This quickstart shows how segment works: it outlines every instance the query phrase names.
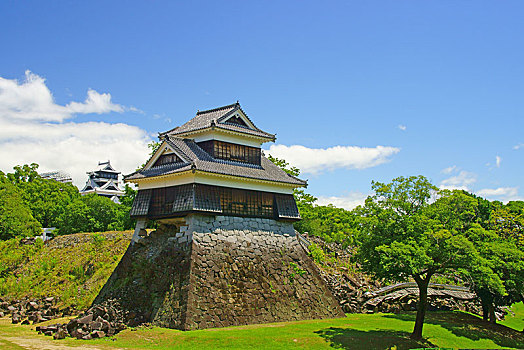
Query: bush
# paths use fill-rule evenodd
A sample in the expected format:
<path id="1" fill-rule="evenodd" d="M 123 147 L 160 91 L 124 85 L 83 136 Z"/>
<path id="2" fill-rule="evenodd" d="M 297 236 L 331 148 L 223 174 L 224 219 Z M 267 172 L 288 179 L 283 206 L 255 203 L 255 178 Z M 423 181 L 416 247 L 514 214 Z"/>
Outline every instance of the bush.
<path id="1" fill-rule="evenodd" d="M 313 243 L 308 247 L 309 251 L 309 255 L 316 263 L 321 265 L 324 264 L 325 260 L 326 260 L 326 256 L 322 248 L 318 245 L 314 243 Z"/>

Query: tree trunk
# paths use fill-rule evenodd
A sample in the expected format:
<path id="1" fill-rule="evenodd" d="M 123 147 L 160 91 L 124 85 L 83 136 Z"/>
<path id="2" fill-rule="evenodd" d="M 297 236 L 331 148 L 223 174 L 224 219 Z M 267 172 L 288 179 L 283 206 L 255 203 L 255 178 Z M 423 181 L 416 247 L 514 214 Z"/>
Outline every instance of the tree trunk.
<path id="1" fill-rule="evenodd" d="M 482 317 L 484 321 L 488 321 L 489 319 L 489 309 L 491 304 L 492 304 L 490 296 L 488 292 L 481 290 L 477 292 L 477 295 L 479 295 L 481 303 L 482 309 Z"/>
<path id="2" fill-rule="evenodd" d="M 489 322 L 493 324 L 496 324 L 497 318 L 496 320 L 495 309 L 493 303 L 491 303 L 489 307 Z"/>
<path id="3" fill-rule="evenodd" d="M 479 296 L 481 300 L 482 312 L 482 316 L 484 321 L 489 321 L 495 324 L 496 320 L 494 313 L 494 300 L 493 296 L 488 290 L 484 289 L 480 289 L 477 293 Z M 495 318 L 495 322 L 494 323 L 493 318 Z"/>
<path id="4" fill-rule="evenodd" d="M 489 319 L 489 305 L 485 304 L 481 301 L 482 309 L 482 317 L 484 321 L 488 321 Z"/>
<path id="5" fill-rule="evenodd" d="M 424 279 L 415 276 L 415 280 L 417 283 L 419 291 L 419 298 L 416 317 L 416 320 L 413 332 L 410 337 L 415 340 L 419 340 L 422 339 L 422 333 L 425 315 L 427 308 L 427 290 L 429 282 L 431 276 L 429 275 Z"/>

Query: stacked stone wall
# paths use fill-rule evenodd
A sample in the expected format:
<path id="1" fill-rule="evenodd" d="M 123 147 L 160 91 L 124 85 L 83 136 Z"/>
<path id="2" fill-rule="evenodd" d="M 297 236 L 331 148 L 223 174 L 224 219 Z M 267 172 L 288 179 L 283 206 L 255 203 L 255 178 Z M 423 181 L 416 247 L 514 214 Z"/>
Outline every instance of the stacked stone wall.
<path id="1" fill-rule="evenodd" d="M 220 216 L 188 215 L 183 223 L 176 226 L 161 223 L 160 228 L 130 247 L 121 262 L 95 302 L 99 303 L 108 298 L 119 298 L 121 303 L 134 318 L 131 323 L 149 322 L 161 326 L 186 330 L 270 322 L 339 317 L 344 316 L 338 302 L 332 295 L 316 267 L 297 240 L 292 224 L 269 219 Z"/>
<path id="2" fill-rule="evenodd" d="M 126 324 L 133 326 L 146 322 L 153 322 L 158 325 L 169 328 L 183 329 L 185 322 L 187 302 L 187 296 L 189 288 L 189 275 L 191 248 L 191 242 L 179 243 L 175 236 L 177 228 L 173 226 L 165 226 L 153 232 L 148 237 L 141 239 L 138 244 L 130 245 L 117 267 L 94 301 L 93 305 L 100 304 L 107 300 L 114 299 L 118 300 L 126 313 Z"/>
<path id="3" fill-rule="evenodd" d="M 300 245 L 295 235 L 292 223 L 265 219 L 245 218 L 221 216 L 213 218 L 196 215 L 188 218 L 187 232 L 191 233 L 193 242 L 192 256 L 190 300 L 188 308 L 187 327 L 191 329 L 270 322 L 322 318 L 329 318 L 343 316 L 339 305 L 320 276 L 319 271 Z"/>

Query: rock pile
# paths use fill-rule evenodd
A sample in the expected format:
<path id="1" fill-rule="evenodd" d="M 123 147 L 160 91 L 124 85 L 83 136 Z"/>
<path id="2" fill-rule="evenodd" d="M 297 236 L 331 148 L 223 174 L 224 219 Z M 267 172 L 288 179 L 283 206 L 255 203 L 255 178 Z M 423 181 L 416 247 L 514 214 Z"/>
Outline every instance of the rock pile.
<path id="1" fill-rule="evenodd" d="M 325 261 L 325 266 L 322 265 L 318 266 L 321 272 L 321 276 L 327 284 L 331 292 L 339 302 L 342 309 L 345 313 L 362 313 L 367 311 L 363 306 L 369 298 L 366 294 L 367 292 L 378 289 L 384 286 L 380 281 L 375 280 L 364 274 L 349 269 L 348 266 L 353 265 L 351 257 L 354 253 L 350 247 L 346 248 L 340 242 L 326 242 L 322 239 L 315 236 L 305 235 L 305 237 L 310 243 L 314 243 L 322 248 L 325 253 L 329 256 L 336 257 L 336 262 Z"/>
<path id="2" fill-rule="evenodd" d="M 366 311 L 366 309 L 362 307 L 369 298 L 365 295 L 367 291 L 377 289 L 382 286 L 379 282 L 371 280 L 362 274 L 352 273 L 338 273 L 334 272 L 328 273 L 325 271 L 321 270 L 321 275 L 326 282 L 332 293 L 336 297 L 345 313 L 361 313 Z"/>
<path id="3" fill-rule="evenodd" d="M 364 311 L 368 313 L 379 312 L 399 313 L 405 311 L 417 311 L 418 291 L 416 288 L 407 288 L 383 296 L 368 300 L 364 306 Z M 445 311 L 458 310 L 465 311 L 480 315 L 483 313 L 479 302 L 474 293 L 462 293 L 453 297 L 441 291 L 434 290 L 430 288 L 428 291 L 428 311 Z M 462 299 L 457 296 L 462 295 Z M 448 294 L 453 292 L 447 291 Z"/>
<path id="4" fill-rule="evenodd" d="M 11 315 L 11 319 L 13 324 L 19 323 L 24 324 L 34 324 L 50 320 L 56 318 L 71 315 L 72 311 L 70 308 L 59 309 L 56 304 L 57 300 L 53 296 L 41 299 L 31 299 L 27 298 L 20 300 L 6 300 L 0 299 L 0 317 L 3 317 L 7 315 Z"/>
<path id="5" fill-rule="evenodd" d="M 66 324 L 58 324 L 47 326 L 40 326 L 35 329 L 40 333 L 46 335 L 51 336 L 55 339 L 63 339 L 68 336 L 79 339 L 88 340 L 95 338 L 101 338 L 114 335 L 122 330 L 126 328 L 125 322 L 129 315 L 122 311 L 119 303 L 115 300 L 107 300 L 102 304 L 93 306 L 82 315 Z"/>

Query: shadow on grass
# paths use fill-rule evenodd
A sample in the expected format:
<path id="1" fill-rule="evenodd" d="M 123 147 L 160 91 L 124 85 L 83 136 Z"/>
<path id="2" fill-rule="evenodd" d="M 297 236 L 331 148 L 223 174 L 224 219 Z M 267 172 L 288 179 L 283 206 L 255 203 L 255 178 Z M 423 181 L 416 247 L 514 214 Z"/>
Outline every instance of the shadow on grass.
<path id="1" fill-rule="evenodd" d="M 456 336 L 465 337 L 474 341 L 482 339 L 490 339 L 498 345 L 502 347 L 524 348 L 524 335 L 516 330 L 500 324 L 492 324 L 480 318 L 470 314 L 462 312 L 427 312 L 425 319 L 425 324 L 431 324 L 438 325 L 450 331 Z M 399 319 L 405 321 L 410 321 L 414 323 L 416 314 L 414 313 L 409 313 L 385 315 L 383 317 Z"/>
<path id="2" fill-rule="evenodd" d="M 314 332 L 329 342 L 331 347 L 341 349 L 389 349 L 396 345 L 396 349 L 408 349 L 424 347 L 433 347 L 432 343 L 424 342 L 418 342 L 409 338 L 410 333 L 384 330 L 377 330 L 363 331 L 346 328 L 341 328 L 331 327 Z"/>

